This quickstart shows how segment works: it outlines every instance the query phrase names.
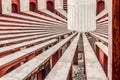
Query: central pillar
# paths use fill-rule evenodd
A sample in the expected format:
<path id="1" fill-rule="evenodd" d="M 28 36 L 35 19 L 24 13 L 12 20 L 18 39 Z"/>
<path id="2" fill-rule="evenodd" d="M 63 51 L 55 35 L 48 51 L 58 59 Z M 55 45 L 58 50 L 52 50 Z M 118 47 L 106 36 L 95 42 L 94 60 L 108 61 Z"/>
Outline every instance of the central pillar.
<path id="1" fill-rule="evenodd" d="M 87 32 L 96 30 L 96 0 L 68 0 L 68 29 L 71 30 L 77 31 L 80 32 Z"/>

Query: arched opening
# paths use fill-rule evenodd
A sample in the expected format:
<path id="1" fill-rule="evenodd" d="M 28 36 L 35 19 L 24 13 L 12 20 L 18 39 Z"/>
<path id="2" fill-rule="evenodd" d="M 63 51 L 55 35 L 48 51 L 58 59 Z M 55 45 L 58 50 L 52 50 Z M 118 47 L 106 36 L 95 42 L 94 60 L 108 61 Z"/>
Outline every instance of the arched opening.
<path id="1" fill-rule="evenodd" d="M 54 12 L 54 3 L 51 1 L 47 1 L 47 8 L 49 11 Z"/>
<path id="2" fill-rule="evenodd" d="M 103 10 L 105 9 L 105 5 L 104 1 L 98 1 L 97 4 L 97 14 L 98 14 Z"/>
<path id="3" fill-rule="evenodd" d="M 36 4 L 34 2 L 30 2 L 30 11 L 31 11 L 35 12 L 36 10 Z"/>
<path id="4" fill-rule="evenodd" d="M 47 76 L 51 69 L 50 64 L 50 60 L 47 64 L 46 62 L 46 66 L 45 64 L 43 71 L 42 69 L 42 79 L 44 80 L 46 76 Z"/>
<path id="5" fill-rule="evenodd" d="M 18 6 L 17 5 L 13 3 L 12 6 L 12 13 L 18 13 Z"/>

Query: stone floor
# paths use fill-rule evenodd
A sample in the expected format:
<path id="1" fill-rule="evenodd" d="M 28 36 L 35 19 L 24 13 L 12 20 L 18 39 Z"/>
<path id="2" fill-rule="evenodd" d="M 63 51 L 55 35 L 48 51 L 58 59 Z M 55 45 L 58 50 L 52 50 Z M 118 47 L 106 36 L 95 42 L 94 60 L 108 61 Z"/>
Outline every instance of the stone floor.
<path id="1" fill-rule="evenodd" d="M 74 65 L 73 68 L 73 80 L 85 80 L 84 72 L 84 68 L 83 57 L 83 53 L 78 53 L 78 65 Z"/>
<path id="2" fill-rule="evenodd" d="M 78 65 L 73 65 L 73 80 L 85 80 L 84 69 L 84 65 L 83 52 L 83 41 L 81 36 L 78 43 Z"/>

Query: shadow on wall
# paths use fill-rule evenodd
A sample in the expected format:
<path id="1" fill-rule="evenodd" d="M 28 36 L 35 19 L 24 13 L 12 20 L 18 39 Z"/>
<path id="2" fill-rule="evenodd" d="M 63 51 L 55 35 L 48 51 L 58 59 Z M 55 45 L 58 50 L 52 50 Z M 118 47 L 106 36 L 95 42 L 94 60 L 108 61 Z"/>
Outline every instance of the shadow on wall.
<path id="1" fill-rule="evenodd" d="M 47 8 L 49 11 L 54 12 L 54 3 L 51 1 L 47 1 Z"/>
<path id="2" fill-rule="evenodd" d="M 98 1 L 97 4 L 97 15 L 103 10 L 105 9 L 105 2 L 103 1 Z"/>

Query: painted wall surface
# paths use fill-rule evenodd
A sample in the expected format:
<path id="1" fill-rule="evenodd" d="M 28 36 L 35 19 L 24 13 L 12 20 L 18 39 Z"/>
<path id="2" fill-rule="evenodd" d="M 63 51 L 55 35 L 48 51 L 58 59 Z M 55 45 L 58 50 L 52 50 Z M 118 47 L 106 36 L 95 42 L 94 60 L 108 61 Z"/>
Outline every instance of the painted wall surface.
<path id="1" fill-rule="evenodd" d="M 38 10 L 49 10 L 53 12 L 54 12 L 54 2 L 50 0 L 38 0 Z"/>
<path id="2" fill-rule="evenodd" d="M 63 0 L 55 0 L 55 9 L 63 9 Z"/>
<path id="3" fill-rule="evenodd" d="M 104 69 L 104 54 L 102 50 L 99 50 L 99 59 L 102 66 Z"/>
<path id="4" fill-rule="evenodd" d="M 17 5 L 21 5 L 19 3 L 19 0 L 12 0 L 12 4 L 13 3 Z"/>
<path id="5" fill-rule="evenodd" d="M 43 10 L 48 8 L 47 7 L 46 0 L 38 0 L 38 10 L 42 10 L 41 9 Z"/>
<path id="6" fill-rule="evenodd" d="M 10 0 L 2 0 L 2 14 L 12 13 L 11 12 L 12 10 L 11 9 L 12 5 L 11 7 L 11 2 L 13 1 Z"/>
<path id="7" fill-rule="evenodd" d="M 112 0 L 112 71 L 113 77 L 112 75 L 112 80 L 120 80 L 120 0 Z"/>
<path id="8" fill-rule="evenodd" d="M 2 12 L 2 1 L 0 0 L 0 15 Z"/>
<path id="9" fill-rule="evenodd" d="M 37 0 L 30 0 L 30 2 L 38 3 L 37 2 Z"/>
<path id="10" fill-rule="evenodd" d="M 20 0 L 20 10 L 21 12 L 28 11 L 29 11 L 29 0 Z"/>

